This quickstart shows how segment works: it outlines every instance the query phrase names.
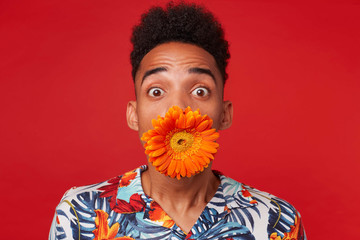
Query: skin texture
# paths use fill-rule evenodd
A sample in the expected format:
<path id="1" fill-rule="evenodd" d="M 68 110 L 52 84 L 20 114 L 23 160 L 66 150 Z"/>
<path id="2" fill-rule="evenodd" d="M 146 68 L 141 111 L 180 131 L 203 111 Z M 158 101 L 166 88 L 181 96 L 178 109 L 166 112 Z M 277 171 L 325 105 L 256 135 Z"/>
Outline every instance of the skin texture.
<path id="1" fill-rule="evenodd" d="M 151 120 L 159 116 L 164 116 L 170 107 L 176 105 L 184 109 L 189 106 L 194 110 L 199 108 L 202 114 L 207 114 L 214 120 L 213 127 L 220 131 L 231 126 L 232 120 L 232 103 L 228 101 L 223 101 L 223 92 L 224 88 L 220 73 L 213 56 L 200 47 L 190 44 L 175 42 L 160 44 L 150 51 L 142 60 L 135 78 L 136 101 L 129 101 L 127 108 L 127 119 L 129 127 L 139 132 L 139 138 L 145 132 L 152 128 Z M 207 204 L 215 193 L 219 184 L 219 179 L 211 172 L 211 165 L 201 173 L 190 178 L 184 178 L 180 180 L 170 178 L 157 172 L 153 166 L 149 163 L 149 169 L 142 174 L 142 181 L 144 192 L 158 202 L 163 209 L 185 232 L 189 231 Z"/>

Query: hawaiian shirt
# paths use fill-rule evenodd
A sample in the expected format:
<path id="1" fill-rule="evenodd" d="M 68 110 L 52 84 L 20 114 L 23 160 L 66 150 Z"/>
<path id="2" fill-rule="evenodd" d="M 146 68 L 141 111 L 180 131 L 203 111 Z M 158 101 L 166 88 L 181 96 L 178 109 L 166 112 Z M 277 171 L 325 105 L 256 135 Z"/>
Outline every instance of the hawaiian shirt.
<path id="1" fill-rule="evenodd" d="M 148 166 L 141 167 L 102 183 L 80 187 L 70 189 L 64 196 L 56 209 L 55 216 L 50 230 L 49 239 L 79 239 L 83 240 L 98 239 L 113 239 L 117 240 L 134 239 L 204 239 L 273 240 L 306 240 L 305 234 L 300 215 L 293 206 L 281 199 L 267 193 L 259 191 L 216 172 L 221 181 L 216 193 L 207 205 L 190 231 L 186 233 L 163 211 L 160 205 L 144 193 L 141 183 L 141 172 L 146 170 Z"/>

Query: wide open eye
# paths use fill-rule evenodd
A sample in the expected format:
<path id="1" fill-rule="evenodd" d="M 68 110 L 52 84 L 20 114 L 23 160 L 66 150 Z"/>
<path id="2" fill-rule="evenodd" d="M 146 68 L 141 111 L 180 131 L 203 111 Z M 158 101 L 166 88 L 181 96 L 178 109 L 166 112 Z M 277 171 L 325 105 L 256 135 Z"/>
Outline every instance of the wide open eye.
<path id="1" fill-rule="evenodd" d="M 203 87 L 199 87 L 195 89 L 192 92 L 193 95 L 199 97 L 204 97 L 208 95 L 209 95 L 210 91 L 207 88 Z"/>
<path id="2" fill-rule="evenodd" d="M 148 92 L 149 95 L 153 97 L 159 97 L 163 95 L 164 93 L 164 92 L 161 88 L 153 87 L 155 88 L 151 88 Z"/>

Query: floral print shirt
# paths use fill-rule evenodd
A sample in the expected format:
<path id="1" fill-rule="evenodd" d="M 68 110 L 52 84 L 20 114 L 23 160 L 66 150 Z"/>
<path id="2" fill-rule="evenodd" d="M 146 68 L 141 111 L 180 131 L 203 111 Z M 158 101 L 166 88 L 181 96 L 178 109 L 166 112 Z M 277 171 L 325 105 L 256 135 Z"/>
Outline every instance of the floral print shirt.
<path id="1" fill-rule="evenodd" d="M 72 239 L 88 240 L 93 239 L 101 240 L 108 239 L 122 240 L 129 239 L 204 239 L 273 240 L 306 240 L 305 234 L 299 213 L 287 202 L 272 195 L 255 189 L 219 174 L 221 182 L 214 196 L 207 205 L 190 231 L 186 233 L 162 210 L 161 206 L 144 193 L 141 184 L 141 172 L 147 169 L 146 165 L 102 183 L 70 189 L 64 196 L 56 209 L 55 216 L 50 231 L 49 240 Z"/>

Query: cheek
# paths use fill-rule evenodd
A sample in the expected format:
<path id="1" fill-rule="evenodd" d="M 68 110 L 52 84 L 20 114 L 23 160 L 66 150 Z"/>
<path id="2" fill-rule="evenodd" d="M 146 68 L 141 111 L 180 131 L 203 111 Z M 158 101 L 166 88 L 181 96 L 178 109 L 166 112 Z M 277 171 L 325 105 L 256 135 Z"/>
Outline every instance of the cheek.
<path id="1" fill-rule="evenodd" d="M 149 130 L 153 128 L 152 123 L 152 119 L 157 119 L 157 116 L 162 114 L 159 111 L 159 107 L 153 104 L 144 104 L 140 106 L 142 107 L 138 107 L 138 115 L 139 131 L 139 135 L 141 135 Z"/>
<path id="2" fill-rule="evenodd" d="M 152 127 L 151 120 L 154 118 L 150 115 L 151 114 L 145 111 L 144 111 L 138 115 L 139 117 L 139 131 L 146 131 L 148 130 Z"/>
<path id="3" fill-rule="evenodd" d="M 216 106 L 209 111 L 203 113 L 207 113 L 209 117 L 213 120 L 213 123 L 212 128 L 220 129 L 219 128 L 220 126 L 222 121 L 223 115 L 223 110 L 222 108 L 223 106 L 219 104 L 213 104 Z"/>
<path id="4" fill-rule="evenodd" d="M 211 119 L 213 119 L 213 123 L 212 128 L 219 129 L 221 124 L 222 118 L 220 114 L 220 116 L 218 115 L 215 117 Z"/>
<path id="5" fill-rule="evenodd" d="M 151 124 L 151 118 L 150 120 L 142 124 L 142 122 L 141 124 L 139 120 L 139 128 L 138 133 L 140 140 L 142 143 L 143 145 L 144 143 L 141 139 L 144 133 L 145 133 L 149 130 L 153 128 Z"/>

